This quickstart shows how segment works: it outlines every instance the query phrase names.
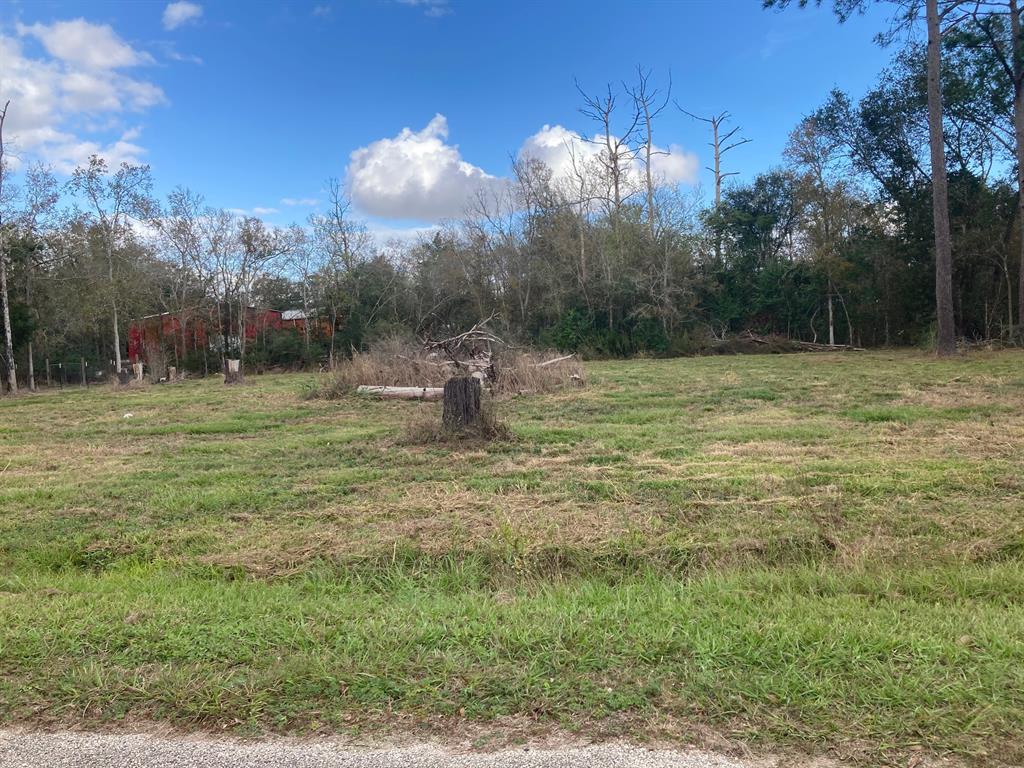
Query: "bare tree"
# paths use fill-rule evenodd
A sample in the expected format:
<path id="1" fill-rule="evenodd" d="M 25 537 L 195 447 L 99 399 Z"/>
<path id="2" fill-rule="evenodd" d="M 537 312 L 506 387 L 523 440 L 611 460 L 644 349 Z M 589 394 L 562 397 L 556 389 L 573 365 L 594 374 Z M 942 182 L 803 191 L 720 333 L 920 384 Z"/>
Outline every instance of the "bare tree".
<path id="1" fill-rule="evenodd" d="M 147 218 L 159 235 L 162 247 L 173 256 L 173 266 L 170 283 L 170 311 L 175 312 L 178 318 L 180 343 L 183 355 L 188 348 L 187 327 L 192 305 L 204 296 L 206 288 L 202 263 L 204 202 L 201 195 L 183 187 L 177 187 L 168 194 L 166 209 L 154 203 Z"/>
<path id="2" fill-rule="evenodd" d="M 236 289 L 234 262 L 237 245 L 237 235 L 238 223 L 236 217 L 222 209 L 206 208 L 201 218 L 201 245 L 197 252 L 195 267 L 200 281 L 209 287 L 214 303 L 213 313 L 218 331 L 222 372 L 227 376 L 229 350 L 231 337 L 233 309 Z"/>
<path id="3" fill-rule="evenodd" d="M 116 371 L 120 372 L 122 366 L 119 310 L 120 302 L 115 261 L 115 253 L 123 242 L 132 214 L 143 215 L 152 208 L 148 200 L 152 184 L 149 166 L 122 163 L 116 172 L 110 174 L 105 159 L 93 154 L 89 159 L 88 165 L 75 170 L 69 183 L 70 189 L 83 196 L 100 231 L 106 258 L 110 305 L 112 313 L 113 346 Z"/>
<path id="4" fill-rule="evenodd" d="M 304 347 L 308 365 L 310 354 L 310 322 L 312 318 L 314 303 L 314 278 L 323 266 L 320 250 L 314 247 L 314 241 L 301 226 L 293 225 L 289 231 L 291 246 L 287 259 L 287 265 L 298 279 L 303 309 L 304 320 L 303 325 Z"/>
<path id="5" fill-rule="evenodd" d="M 712 134 L 712 140 L 709 144 L 713 149 L 713 167 L 707 168 L 714 173 L 715 187 L 715 209 L 721 205 L 721 192 L 724 179 L 738 174 L 738 172 L 723 172 L 722 167 L 722 158 L 729 151 L 752 141 L 748 138 L 734 138 L 741 129 L 739 125 L 729 130 L 725 130 L 724 126 L 731 118 L 730 113 L 726 111 L 707 117 L 701 117 L 684 109 L 676 103 L 677 108 L 685 114 L 696 120 L 707 123 L 711 126 Z"/>
<path id="6" fill-rule="evenodd" d="M 327 286 L 324 295 L 330 315 L 331 333 L 329 352 L 329 365 L 333 368 L 336 351 L 337 328 L 344 305 L 349 302 L 358 305 L 360 298 L 360 281 L 356 269 L 365 259 L 370 245 L 371 239 L 364 226 L 350 216 L 351 201 L 347 198 L 339 182 L 335 178 L 328 181 L 328 207 L 326 213 L 310 216 L 309 223 L 312 231 L 314 248 L 318 251 L 317 257 L 321 264 L 320 273 Z"/>
<path id="7" fill-rule="evenodd" d="M 231 278 L 238 311 L 239 359 L 244 363 L 247 340 L 246 331 L 247 315 L 256 279 L 275 268 L 279 260 L 290 252 L 291 245 L 288 233 L 266 225 L 260 218 L 246 217 L 241 220 L 237 232 L 237 247 L 227 262 L 231 271 Z"/>
<path id="8" fill-rule="evenodd" d="M 576 87 L 585 103 L 579 112 L 599 125 L 599 132 L 595 138 L 585 140 L 602 148 L 596 158 L 608 190 L 605 199 L 609 214 L 614 248 L 602 247 L 597 250 L 604 286 L 604 302 L 609 330 L 614 328 L 616 277 L 625 249 L 622 230 L 622 204 L 637 191 L 630 176 L 631 167 L 640 150 L 634 145 L 642 114 L 635 103 L 624 124 L 625 130 L 618 134 L 615 129 L 617 98 L 610 85 L 606 86 L 605 93 L 594 96 L 588 95 L 577 81 Z"/>
<path id="9" fill-rule="evenodd" d="M 653 155 L 667 153 L 654 150 L 653 133 L 653 122 L 670 102 L 672 84 L 670 75 L 664 98 L 659 98 L 659 89 L 651 87 L 649 82 L 651 71 L 637 66 L 637 85 L 629 90 L 637 112 L 642 117 L 643 127 L 643 139 L 642 150 L 644 158 L 647 213 L 647 221 L 651 240 L 656 239 L 655 182 L 652 165 Z"/>
<path id="10" fill-rule="evenodd" d="M 628 169 L 639 151 L 632 145 L 641 119 L 641 114 L 636 104 L 621 135 L 616 135 L 614 123 L 617 104 L 617 99 L 610 84 L 606 88 L 606 93 L 594 96 L 588 95 L 577 81 L 576 86 L 585 104 L 580 110 L 581 114 L 598 124 L 600 132 L 596 138 L 591 139 L 584 137 L 585 140 L 601 146 L 603 150 L 598 156 L 601 165 L 607 176 L 610 189 L 610 204 L 615 215 L 619 215 L 624 200 L 632 195 L 633 191 L 629 187 Z"/>

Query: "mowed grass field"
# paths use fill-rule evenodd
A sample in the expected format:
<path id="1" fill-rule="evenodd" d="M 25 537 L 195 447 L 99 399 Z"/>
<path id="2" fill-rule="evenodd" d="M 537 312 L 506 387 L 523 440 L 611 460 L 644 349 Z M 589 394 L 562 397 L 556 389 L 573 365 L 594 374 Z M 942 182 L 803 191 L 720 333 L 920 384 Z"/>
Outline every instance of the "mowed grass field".
<path id="1" fill-rule="evenodd" d="M 689 741 L 715 736 L 902 765 L 915 749 L 979 765 L 1024 763 L 1024 354 L 974 353 L 947 363 L 917 352 L 739 357 L 588 363 L 588 389 L 498 402 L 515 439 L 483 445 L 416 444 L 406 435 L 409 422 L 439 417 L 439 403 L 307 400 L 312 375 L 263 376 L 235 388 L 214 379 L 123 391 L 103 387 L 0 399 L 0 722 L 92 725 L 156 720 L 193 728 L 306 733 L 422 724 L 442 731 L 477 722 Z"/>

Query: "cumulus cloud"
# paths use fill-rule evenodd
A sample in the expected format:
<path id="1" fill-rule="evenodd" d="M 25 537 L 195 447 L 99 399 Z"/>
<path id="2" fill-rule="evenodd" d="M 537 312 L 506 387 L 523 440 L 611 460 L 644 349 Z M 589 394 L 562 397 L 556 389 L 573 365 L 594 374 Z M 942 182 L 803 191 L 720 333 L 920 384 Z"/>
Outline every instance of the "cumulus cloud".
<path id="1" fill-rule="evenodd" d="M 447 144 L 448 126 L 445 116 L 438 114 L 419 132 L 405 127 L 397 136 L 378 140 L 351 153 L 347 173 L 347 184 L 352 199 L 361 210 L 370 215 L 393 219 L 415 219 L 431 221 L 460 216 L 477 193 L 504 189 L 506 182 L 463 160 L 457 146 Z"/>
<path id="2" fill-rule="evenodd" d="M 137 113 L 167 101 L 163 91 L 153 83 L 126 74 L 118 70 L 150 63 L 152 59 L 148 54 L 135 50 L 106 25 L 95 25 L 80 19 L 49 24 L 16 25 L 19 37 L 0 34 L 0 71 L 4 97 L 12 101 L 5 128 L 15 154 L 30 153 L 52 164 L 59 172 L 68 172 L 93 153 L 102 154 L 111 164 L 123 161 L 138 162 L 145 150 L 137 142 L 138 128 L 126 132 L 120 120 L 126 113 Z M 41 44 L 46 54 L 31 55 L 24 46 L 33 39 Z"/>
<path id="3" fill-rule="evenodd" d="M 551 169 L 555 177 L 569 177 L 573 172 L 574 163 L 578 168 L 592 162 L 603 152 L 607 151 L 599 141 L 601 137 L 588 140 L 578 133 L 559 125 L 544 125 L 541 130 L 525 140 L 519 151 L 519 158 L 531 158 L 541 161 Z M 695 154 L 687 151 L 677 144 L 660 147 L 655 144 L 651 163 L 654 176 L 659 182 L 669 184 L 692 184 L 696 182 L 699 171 L 699 163 Z M 633 182 L 638 184 L 643 177 L 644 172 L 643 161 L 639 156 L 630 161 L 627 173 Z"/>
<path id="4" fill-rule="evenodd" d="M 173 30 L 189 23 L 198 21 L 203 14 L 203 9 L 201 5 L 185 0 L 180 0 L 177 2 L 173 2 L 167 5 L 163 12 L 162 21 L 164 28 L 168 30 Z"/>
<path id="5" fill-rule="evenodd" d="M 281 199 L 281 204 L 291 207 L 315 207 L 320 201 L 315 198 L 294 198 L 286 197 Z"/>
<path id="6" fill-rule="evenodd" d="M 493 176 L 462 158 L 458 147 L 448 143 L 448 125 L 445 116 L 438 114 L 419 132 L 405 127 L 396 137 L 379 140 L 350 154 L 346 181 L 351 198 L 364 213 L 386 219 L 411 219 L 434 221 L 464 215 L 478 194 L 499 195 L 510 188 L 510 179 Z M 574 166 L 591 171 L 603 149 L 602 145 L 560 125 L 544 125 L 541 130 L 526 139 L 518 151 L 518 158 L 538 160 L 550 168 L 555 179 L 572 177 Z M 660 184 L 696 184 L 699 168 L 697 156 L 674 143 L 664 147 L 655 145 L 652 160 L 653 175 Z M 638 157 L 629 159 L 626 181 L 638 190 L 645 176 L 643 161 Z"/>
<path id="7" fill-rule="evenodd" d="M 49 25 L 38 23 L 31 25 L 16 24 L 18 35 L 37 38 L 52 56 L 68 64 L 91 70 L 107 70 L 152 63 L 152 57 L 133 48 L 121 39 L 109 25 L 93 24 L 81 18 L 69 21 L 59 21 Z"/>

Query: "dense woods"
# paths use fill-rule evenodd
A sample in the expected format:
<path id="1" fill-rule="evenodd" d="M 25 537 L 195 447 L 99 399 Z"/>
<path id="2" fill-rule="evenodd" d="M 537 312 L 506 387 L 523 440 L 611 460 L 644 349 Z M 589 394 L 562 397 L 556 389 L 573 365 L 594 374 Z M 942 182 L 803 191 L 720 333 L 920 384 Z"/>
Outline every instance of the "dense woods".
<path id="1" fill-rule="evenodd" d="M 665 113 L 686 108 L 685 84 L 640 68 L 626 84 L 596 89 L 580 83 L 580 112 L 597 151 L 573 154 L 569 168 L 553 169 L 527 154 L 516 157 L 509 184 L 469 202 L 464 219 L 447 223 L 416 242 L 376 242 L 350 207 L 343 182 L 330 181 L 329 205 L 306 221 L 286 229 L 208 206 L 198 192 L 179 188 L 159 200 L 146 166 L 111 168 L 98 156 L 63 181 L 44 168 L 3 166 L 0 200 L 5 385 L 25 387 L 40 377 L 42 361 L 86 361 L 97 371 L 122 367 L 129 320 L 154 313 L 205 313 L 211 319 L 210 357 L 241 357 L 248 366 L 322 365 L 387 336 L 448 334 L 486 319 L 507 338 L 598 356 L 687 354 L 727 349 L 746 331 L 830 344 L 934 346 L 936 331 L 936 243 L 926 44 L 911 35 L 895 47 L 891 64 L 859 100 L 839 91 L 823 95 L 820 107 L 797 122 L 776 168 L 750 178 L 726 172 L 718 163 L 738 160 L 746 137 L 737 127 L 744 105 L 723 103 L 730 111 L 707 119 L 716 183 L 710 195 L 661 183 L 653 166 Z M 1024 318 L 1019 147 L 1024 131 L 1020 24 L 1016 0 L 1000 3 L 938 3 L 946 23 L 941 30 L 941 132 L 948 191 L 953 326 L 958 339 L 1019 341 Z M 302 310 L 311 319 L 303 331 L 279 330 L 249 340 L 239 331 L 248 307 Z M 179 369 L 210 370 L 210 361 L 179 353 L 170 339 L 167 351 Z"/>

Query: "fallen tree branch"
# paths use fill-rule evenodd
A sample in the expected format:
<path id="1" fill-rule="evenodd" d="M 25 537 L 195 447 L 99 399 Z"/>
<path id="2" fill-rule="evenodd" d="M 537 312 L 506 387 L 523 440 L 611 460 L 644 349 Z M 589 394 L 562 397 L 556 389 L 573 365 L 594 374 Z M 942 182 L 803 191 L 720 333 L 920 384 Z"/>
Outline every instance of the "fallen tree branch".
<path id="1" fill-rule="evenodd" d="M 860 352 L 867 351 L 863 348 L 850 345 L 840 344 L 831 345 L 821 343 L 804 341 L 783 337 L 770 338 L 759 335 L 747 330 L 738 338 L 743 338 L 758 344 L 773 344 L 784 343 L 800 349 L 804 349 L 810 351 L 856 351 Z"/>
<path id="2" fill-rule="evenodd" d="M 575 357 L 575 353 L 571 354 L 549 360 L 539 363 L 534 367 L 540 368 L 555 364 Z"/>

